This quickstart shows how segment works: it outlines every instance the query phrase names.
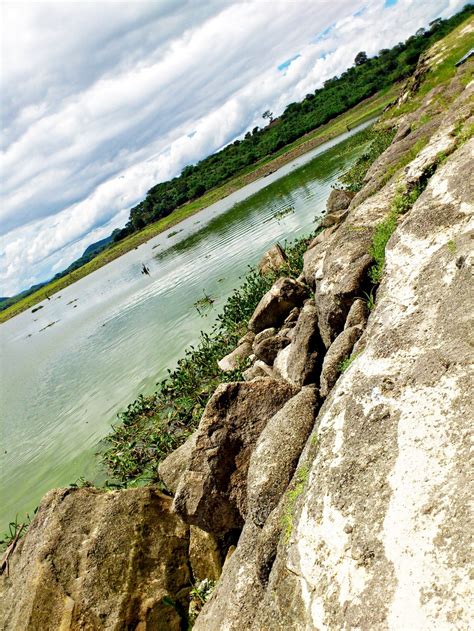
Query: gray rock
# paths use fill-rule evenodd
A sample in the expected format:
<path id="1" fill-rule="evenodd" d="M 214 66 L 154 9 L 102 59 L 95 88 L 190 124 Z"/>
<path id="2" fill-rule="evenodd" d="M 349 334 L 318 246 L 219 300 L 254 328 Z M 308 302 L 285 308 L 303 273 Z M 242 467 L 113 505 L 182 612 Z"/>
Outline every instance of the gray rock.
<path id="1" fill-rule="evenodd" d="M 350 328 L 354 326 L 360 326 L 361 328 L 365 328 L 369 312 L 365 301 L 359 298 L 353 302 L 351 306 L 345 322 L 344 329 Z"/>
<path id="2" fill-rule="evenodd" d="M 298 390 L 286 383 L 270 379 L 257 379 L 250 382 L 221 384 L 208 403 L 196 433 L 196 443 L 188 468 L 182 476 L 174 500 L 174 509 L 186 522 L 218 535 L 242 526 L 245 520 L 247 495 L 247 475 L 250 456 L 258 437 L 268 421 Z"/>
<path id="3" fill-rule="evenodd" d="M 341 363 L 344 359 L 349 358 L 352 352 L 354 345 L 363 332 L 361 326 L 353 326 L 346 329 L 338 336 L 329 349 L 324 359 L 322 367 L 320 385 L 320 393 L 322 398 L 327 397 L 341 373 Z"/>
<path id="4" fill-rule="evenodd" d="M 188 560 L 189 528 L 171 510 L 171 499 L 151 488 L 142 488 L 105 492 L 89 488 L 52 490 L 44 497 L 34 521 L 9 560 L 9 570 L 0 577 L 0 627 L 6 631 L 56 631 L 60 629 L 162 629 L 179 631 L 186 622 L 177 611 L 186 609 L 191 579 Z M 176 609 L 167 605 L 170 600 L 176 603 Z"/>
<path id="5" fill-rule="evenodd" d="M 327 201 L 326 205 L 327 213 L 338 213 L 347 209 L 355 195 L 353 192 L 341 189 L 333 189 L 330 194 Z"/>
<path id="6" fill-rule="evenodd" d="M 217 362 L 220 369 L 224 372 L 230 372 L 236 370 L 252 353 L 252 342 L 248 340 L 245 340 L 230 353 Z"/>
<path id="7" fill-rule="evenodd" d="M 271 327 L 261 331 L 255 335 L 254 336 L 253 345 L 254 347 L 264 340 L 268 338 L 272 337 L 277 334 L 277 329 L 273 327 Z"/>
<path id="8" fill-rule="evenodd" d="M 192 571 L 194 582 L 200 581 L 207 579 L 214 581 L 218 580 L 222 572 L 222 557 L 218 540 L 213 535 L 202 530 L 194 526 L 190 526 L 189 559 Z"/>
<path id="9" fill-rule="evenodd" d="M 173 494 L 176 492 L 179 482 L 181 476 L 187 468 L 190 461 L 191 455 L 195 446 L 196 435 L 194 432 L 181 446 L 172 452 L 159 464 L 158 471 L 160 478 L 164 483 L 167 489 Z"/>
<path id="10" fill-rule="evenodd" d="M 291 382 L 299 386 L 305 385 L 318 382 L 318 370 L 322 362 L 322 358 L 324 353 L 324 347 L 321 341 L 318 327 L 317 314 L 317 309 L 313 304 L 309 303 L 304 306 L 300 313 L 292 338 L 291 346 L 287 357 L 286 370 L 286 377 Z"/>
<path id="11" fill-rule="evenodd" d="M 469 599 L 471 562 L 470 558 L 472 477 L 468 466 L 472 412 L 472 310 L 469 305 L 473 282 L 467 265 L 457 268 L 456 261 L 461 255 L 472 262 L 472 233 L 467 216 L 473 216 L 474 179 L 466 177 L 473 159 L 474 141 L 463 144 L 436 170 L 427 187 L 393 235 L 386 249 L 386 269 L 362 340 L 364 349 L 350 369 L 341 376 L 317 417 L 316 453 L 310 462 L 307 484 L 300 496 L 289 539 L 278 550 L 261 603 L 255 614 L 253 629 L 428 629 L 448 631 L 470 628 L 472 616 Z"/>
<path id="12" fill-rule="evenodd" d="M 286 264 L 287 260 L 285 252 L 281 246 L 277 243 L 264 254 L 258 265 L 258 268 L 261 274 L 266 274 L 272 271 L 278 270 Z"/>
<path id="13" fill-rule="evenodd" d="M 304 300 L 307 296 L 307 290 L 305 286 L 293 279 L 289 278 L 279 278 L 272 287 L 262 298 L 256 308 L 249 322 L 248 328 L 256 333 L 270 327 L 277 327 L 281 325 L 294 307 L 301 306 Z"/>
<path id="14" fill-rule="evenodd" d="M 270 514 L 277 505 L 288 486 L 307 438 L 314 424 L 318 400 L 317 390 L 311 386 L 307 386 L 286 403 L 284 407 L 269 421 L 261 433 L 250 459 L 247 483 L 248 490 L 247 497 L 247 519 L 252 519 L 258 526 L 263 526 Z"/>
<path id="15" fill-rule="evenodd" d="M 289 345 L 280 351 L 275 359 L 273 366 L 273 369 L 275 376 L 289 382 L 290 380 L 288 374 L 288 359 L 291 349 L 291 345 Z"/>
<path id="16" fill-rule="evenodd" d="M 243 376 L 246 381 L 250 381 L 258 377 L 268 377 L 275 378 L 275 374 L 272 368 L 260 360 L 256 360 L 253 365 L 243 372 Z"/>
<path id="17" fill-rule="evenodd" d="M 287 317 L 284 321 L 284 325 L 287 325 L 297 321 L 299 316 L 300 310 L 299 308 L 295 307 L 295 308 L 291 310 L 291 311 Z"/>
<path id="18" fill-rule="evenodd" d="M 257 344 L 254 345 L 254 352 L 257 358 L 264 362 L 268 365 L 272 365 L 279 351 L 286 347 L 291 342 L 287 337 L 279 335 L 274 336 L 265 338 Z"/>

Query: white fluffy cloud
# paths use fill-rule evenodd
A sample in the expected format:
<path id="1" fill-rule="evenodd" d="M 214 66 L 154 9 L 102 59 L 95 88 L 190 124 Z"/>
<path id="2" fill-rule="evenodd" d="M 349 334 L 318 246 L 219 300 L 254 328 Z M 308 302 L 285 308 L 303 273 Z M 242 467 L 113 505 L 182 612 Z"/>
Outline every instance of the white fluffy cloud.
<path id="1" fill-rule="evenodd" d="M 261 113 L 268 108 L 277 113 L 350 65 L 359 49 L 373 54 L 404 39 L 438 15 L 451 15 L 464 4 L 463 0 L 400 0 L 389 8 L 383 0 L 339 0 L 335 2 L 309 0 L 237 1 L 162 0 L 158 2 L 64 2 L 2 3 L 2 133 L 1 158 L 2 170 L 0 260 L 0 295 L 9 295 L 46 278 L 68 265 L 90 244 L 127 222 L 128 210 L 142 198 L 153 184 L 177 175 L 185 165 L 197 161 L 262 122 Z"/>

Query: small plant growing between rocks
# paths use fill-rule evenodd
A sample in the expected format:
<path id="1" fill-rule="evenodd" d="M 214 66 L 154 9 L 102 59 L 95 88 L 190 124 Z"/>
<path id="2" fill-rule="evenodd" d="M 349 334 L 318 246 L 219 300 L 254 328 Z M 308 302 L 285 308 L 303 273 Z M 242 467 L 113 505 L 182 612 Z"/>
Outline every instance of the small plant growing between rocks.
<path id="1" fill-rule="evenodd" d="M 341 374 L 345 372 L 359 355 L 361 354 L 359 353 L 355 353 L 341 361 L 338 367 L 339 371 Z"/>
<path id="2" fill-rule="evenodd" d="M 295 480 L 296 482 L 293 488 L 286 493 L 286 503 L 282 518 L 282 526 L 286 544 L 292 535 L 294 516 L 294 511 L 297 500 L 302 494 L 305 488 L 309 478 L 309 469 L 308 465 L 302 465 L 297 471 L 295 475 Z"/>
<path id="3" fill-rule="evenodd" d="M 215 588 L 216 582 L 206 578 L 199 582 L 195 583 L 190 592 L 190 600 L 188 621 L 191 628 L 204 605 L 209 599 Z"/>
<path id="4" fill-rule="evenodd" d="M 447 242 L 447 247 L 449 251 L 451 254 L 455 254 L 457 250 L 457 248 L 456 244 L 454 240 L 451 240 Z"/>

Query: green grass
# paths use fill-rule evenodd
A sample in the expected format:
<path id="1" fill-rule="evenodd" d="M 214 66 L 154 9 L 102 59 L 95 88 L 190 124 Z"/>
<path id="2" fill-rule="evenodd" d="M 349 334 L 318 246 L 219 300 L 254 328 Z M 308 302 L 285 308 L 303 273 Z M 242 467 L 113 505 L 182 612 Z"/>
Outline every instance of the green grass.
<path id="1" fill-rule="evenodd" d="M 296 504 L 299 497 L 303 494 L 309 478 L 309 469 L 308 465 L 303 465 L 296 471 L 292 488 L 286 492 L 285 505 L 282 517 L 282 523 L 283 535 L 286 543 L 288 543 L 293 530 L 294 517 Z"/>
<path id="2" fill-rule="evenodd" d="M 4 322 L 18 314 L 30 308 L 68 286 L 142 244 L 161 233 L 175 226 L 185 219 L 195 214 L 262 176 L 266 171 L 277 168 L 325 142 L 339 135 L 363 122 L 380 114 L 387 104 L 392 101 L 399 91 L 399 84 L 384 90 L 337 117 L 325 125 L 321 126 L 278 151 L 273 155 L 245 168 L 236 176 L 224 184 L 208 192 L 201 197 L 178 208 L 170 215 L 150 225 L 119 242 L 111 245 L 86 264 L 62 278 L 52 281 L 40 289 L 0 312 L 0 323 Z"/>
<path id="3" fill-rule="evenodd" d="M 341 361 L 338 367 L 339 371 L 341 374 L 345 372 L 350 366 L 358 356 L 361 353 L 355 353 Z"/>

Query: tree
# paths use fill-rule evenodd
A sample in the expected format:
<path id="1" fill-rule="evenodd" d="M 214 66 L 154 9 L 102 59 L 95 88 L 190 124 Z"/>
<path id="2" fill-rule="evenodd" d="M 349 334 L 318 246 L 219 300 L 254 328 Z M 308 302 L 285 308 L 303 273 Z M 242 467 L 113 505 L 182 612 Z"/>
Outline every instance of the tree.
<path id="1" fill-rule="evenodd" d="M 359 66 L 365 63 L 368 59 L 366 52 L 362 51 L 356 55 L 354 62 L 356 66 Z"/>
<path id="2" fill-rule="evenodd" d="M 262 118 L 267 119 L 269 119 L 269 123 L 272 123 L 273 119 L 273 113 L 268 110 L 267 110 L 262 114 Z"/>

